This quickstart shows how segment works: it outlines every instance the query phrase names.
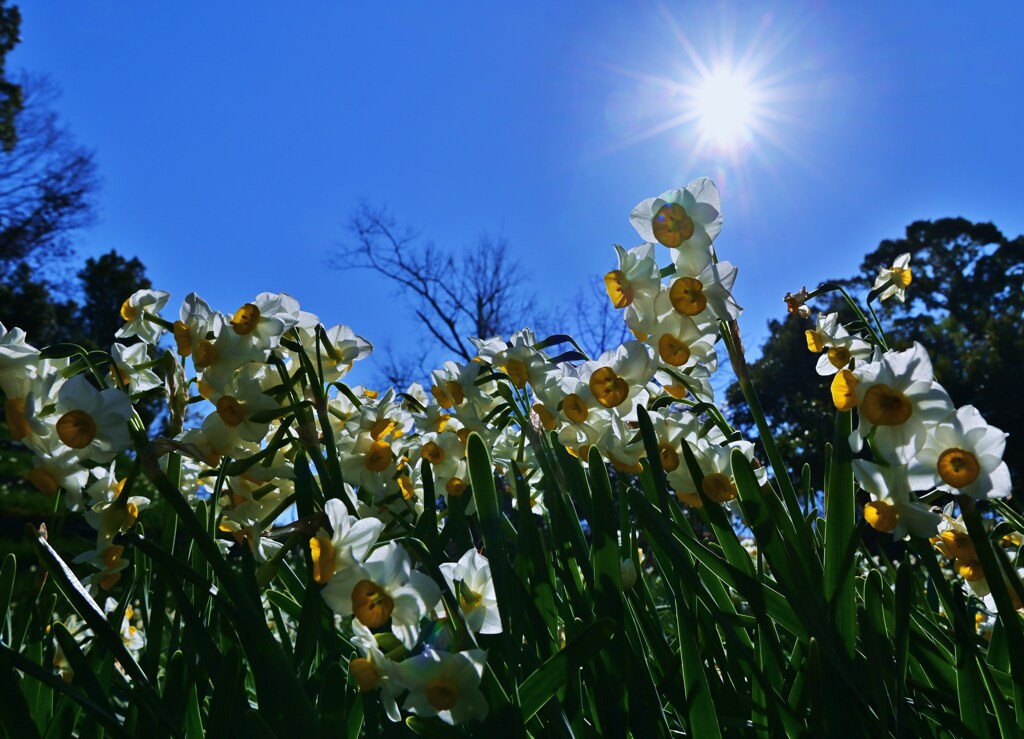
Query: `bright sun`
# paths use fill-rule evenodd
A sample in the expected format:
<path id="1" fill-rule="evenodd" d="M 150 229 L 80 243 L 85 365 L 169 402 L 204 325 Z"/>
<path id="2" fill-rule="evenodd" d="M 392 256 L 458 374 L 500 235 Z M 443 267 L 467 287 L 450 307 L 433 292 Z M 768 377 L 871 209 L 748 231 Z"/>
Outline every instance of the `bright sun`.
<path id="1" fill-rule="evenodd" d="M 694 112 L 698 118 L 702 137 L 722 149 L 730 151 L 735 149 L 750 137 L 754 115 L 755 101 L 754 89 L 749 79 L 741 73 L 726 66 L 708 71 L 695 87 L 693 95 Z"/>

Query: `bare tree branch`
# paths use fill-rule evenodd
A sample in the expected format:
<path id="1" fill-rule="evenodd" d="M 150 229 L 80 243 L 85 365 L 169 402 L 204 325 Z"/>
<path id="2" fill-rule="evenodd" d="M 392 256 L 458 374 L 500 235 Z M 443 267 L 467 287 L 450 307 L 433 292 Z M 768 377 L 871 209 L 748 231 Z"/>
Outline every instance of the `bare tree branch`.
<path id="1" fill-rule="evenodd" d="M 45 77 L 25 77 L 19 81 L 24 93 L 24 103 L 16 118 L 17 140 L 9 150 L 0 150 L 0 277 L 8 277 L 21 261 L 45 257 L 46 261 L 69 254 L 69 232 L 93 222 L 93 196 L 99 185 L 92 152 L 78 145 L 61 125 L 51 107 L 56 97 L 56 90 Z"/>
<path id="2" fill-rule="evenodd" d="M 591 357 L 597 357 L 603 352 L 621 345 L 631 336 L 624 320 L 623 311 L 614 309 L 599 280 L 590 280 L 587 288 L 579 288 L 567 313 L 575 317 L 572 335 Z"/>
<path id="3" fill-rule="evenodd" d="M 428 335 L 449 353 L 469 362 L 476 353 L 468 338 L 475 337 L 507 336 L 537 318 L 536 302 L 528 290 L 528 280 L 522 265 L 510 256 L 511 248 L 505 237 L 482 234 L 473 245 L 458 252 L 449 251 L 429 242 L 421 243 L 415 230 L 400 226 L 388 209 L 363 202 L 351 216 L 348 224 L 349 240 L 341 244 L 327 264 L 334 269 L 363 269 L 372 271 L 396 285 L 408 300 Z M 391 356 L 384 374 L 401 375 L 400 361 Z"/>

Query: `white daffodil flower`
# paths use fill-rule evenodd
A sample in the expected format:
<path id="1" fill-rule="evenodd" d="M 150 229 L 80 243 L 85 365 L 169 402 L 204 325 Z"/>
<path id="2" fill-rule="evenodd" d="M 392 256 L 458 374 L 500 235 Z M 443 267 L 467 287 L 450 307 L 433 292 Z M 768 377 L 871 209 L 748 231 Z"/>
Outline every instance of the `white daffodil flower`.
<path id="1" fill-rule="evenodd" d="M 851 362 L 855 360 L 859 363 L 869 361 L 873 355 L 873 346 L 860 337 L 847 334 L 844 329 L 844 335 L 831 338 L 827 347 L 817 361 L 816 366 L 816 372 L 822 376 L 830 376 L 850 366 Z"/>
<path id="2" fill-rule="evenodd" d="M 349 326 L 339 324 L 325 331 L 324 338 L 326 342 L 316 338 L 315 332 L 301 332 L 302 344 L 310 353 L 313 366 L 322 368 L 324 383 L 336 382 L 346 375 L 355 362 L 368 356 L 373 350 L 372 344 L 362 337 L 355 334 Z"/>
<path id="3" fill-rule="evenodd" d="M 899 302 L 905 302 L 905 291 L 912 281 L 912 272 L 909 265 L 911 254 L 905 253 L 898 256 L 890 268 L 881 267 L 872 288 L 872 292 L 879 291 L 879 299 L 883 301 L 894 296 Z"/>
<path id="4" fill-rule="evenodd" d="M 391 721 L 396 722 L 401 721 L 401 714 L 396 699 L 406 690 L 400 678 L 396 663 L 387 658 L 379 647 L 373 633 L 356 618 L 352 623 L 352 642 L 357 648 L 361 656 L 353 658 L 349 664 L 349 673 L 355 681 L 361 692 L 369 692 L 381 688 L 380 695 L 386 714 Z"/>
<path id="5" fill-rule="evenodd" d="M 89 459 L 105 463 L 110 461 L 129 446 L 131 441 L 128 426 L 128 422 L 132 415 L 131 401 L 123 391 L 113 388 L 98 390 L 80 373 L 61 385 L 57 398 L 55 430 L 58 437 L 63 444 L 74 450 L 80 459 Z"/>
<path id="6" fill-rule="evenodd" d="M 439 567 L 450 589 L 457 599 L 468 626 L 475 634 L 499 634 L 502 630 L 496 593 L 488 560 L 474 549 L 469 549 L 457 563 L 443 563 Z M 439 603 L 435 611 L 438 618 L 443 618 L 445 614 L 443 605 Z"/>
<path id="7" fill-rule="evenodd" d="M 222 391 L 231 381 L 238 369 L 248 364 L 261 364 L 266 360 L 268 351 L 246 337 L 235 332 L 224 316 L 216 314 L 210 322 L 213 338 L 202 338 L 193 345 L 191 355 L 194 367 L 200 375 L 200 391 L 203 396 L 209 398 L 215 391 Z"/>
<path id="8" fill-rule="evenodd" d="M 619 245 L 614 245 L 619 263 L 618 269 L 608 272 L 604 277 L 605 288 L 614 308 L 619 309 L 625 308 L 636 302 L 647 304 L 653 301 L 660 289 L 661 281 L 660 269 L 657 265 L 653 243 L 646 243 L 627 251 Z"/>
<path id="9" fill-rule="evenodd" d="M 942 518 L 926 506 L 916 500 L 910 490 L 906 465 L 892 464 L 885 467 L 857 458 L 853 463 L 855 477 L 860 486 L 874 497 L 864 508 L 863 515 L 868 524 L 878 531 L 891 533 L 895 539 L 904 539 L 910 534 L 922 537 L 933 537 Z"/>
<path id="10" fill-rule="evenodd" d="M 988 581 L 973 543 L 961 516 L 953 517 L 954 503 L 949 503 L 943 510 L 938 522 L 938 535 L 933 540 L 937 549 L 943 554 L 954 561 L 954 567 L 960 576 L 964 578 L 966 591 L 982 599 L 991 594 L 991 585 Z"/>
<path id="11" fill-rule="evenodd" d="M 88 481 L 90 472 L 82 467 L 78 456 L 75 451 L 59 442 L 55 437 L 49 437 L 44 448 L 34 447 L 33 468 L 25 475 L 25 479 L 48 498 L 54 495 L 62 488 L 66 491 L 65 504 L 70 511 L 80 510 L 83 489 Z"/>
<path id="12" fill-rule="evenodd" d="M 260 380 L 265 368 L 257 365 L 248 365 L 238 372 L 223 392 L 215 391 L 210 400 L 214 405 L 214 411 L 207 416 L 202 425 L 202 433 L 212 449 L 220 454 L 232 456 L 245 456 L 248 447 L 243 442 L 261 442 L 269 429 L 269 421 L 257 421 L 252 417 L 259 412 L 277 409 L 279 404 L 261 389 Z"/>
<path id="13" fill-rule="evenodd" d="M 685 188 L 666 191 L 657 198 L 651 198 L 643 201 L 634 208 L 630 216 L 631 223 L 644 241 L 660 243 L 668 247 L 681 250 L 709 248 L 721 229 L 722 220 L 719 190 L 709 178 L 703 177 L 690 182 Z"/>
<path id="14" fill-rule="evenodd" d="M 274 293 L 264 292 L 256 296 L 252 301 L 243 305 L 234 313 L 229 322 L 230 328 L 236 335 L 244 337 L 261 350 L 266 351 L 277 347 L 284 332 L 298 323 L 300 317 L 299 304 L 295 299 L 284 293 Z"/>
<path id="15" fill-rule="evenodd" d="M 654 374 L 655 366 L 647 347 L 639 341 L 628 341 L 616 349 L 606 352 L 595 360 L 588 361 L 581 366 L 578 373 L 579 379 L 586 382 L 590 391 L 599 404 L 606 408 L 620 408 L 624 410 L 631 408 L 640 395 L 646 396 L 645 387 Z"/>
<path id="16" fill-rule="evenodd" d="M 145 634 L 142 628 L 141 620 L 135 619 L 134 607 L 127 605 L 123 615 L 119 631 L 123 644 L 137 657 L 146 644 Z M 118 602 L 113 598 L 109 597 L 105 600 L 103 611 L 108 617 L 117 610 Z"/>
<path id="17" fill-rule="evenodd" d="M 147 352 L 147 343 L 138 343 L 128 347 L 115 342 L 110 350 L 113 361 L 111 368 L 111 374 L 115 374 L 115 381 L 126 387 L 129 395 L 134 396 L 155 388 L 164 386 L 162 380 L 149 368 L 145 366 L 151 362 Z"/>
<path id="18" fill-rule="evenodd" d="M 479 688 L 486 660 L 486 651 L 473 649 L 453 654 L 428 648 L 418 655 L 405 660 L 398 665 L 399 674 L 410 692 L 403 704 L 404 709 L 418 716 L 427 717 L 436 716 L 449 725 L 454 725 L 487 718 L 488 706 Z"/>
<path id="19" fill-rule="evenodd" d="M 706 311 L 719 320 L 731 320 L 736 318 L 742 313 L 742 309 L 731 294 L 738 272 L 737 268 L 728 262 L 710 263 L 696 276 L 676 275 L 668 289 L 668 294 L 672 307 L 681 315 L 693 318 L 704 315 Z"/>
<path id="20" fill-rule="evenodd" d="M 673 307 L 667 289 L 659 294 L 654 303 L 654 312 L 658 317 L 645 341 L 652 349 L 657 359 L 662 363 L 680 371 L 698 363 L 709 363 L 716 355 L 714 345 L 718 337 L 717 325 L 711 321 L 705 320 L 697 321 L 679 313 Z"/>
<path id="21" fill-rule="evenodd" d="M 24 397 L 27 393 L 27 385 L 36 375 L 36 367 L 39 362 L 40 352 L 25 341 L 26 335 L 22 329 L 16 327 L 8 331 L 2 322 L 0 324 L 0 388 L 7 398 Z"/>
<path id="22" fill-rule="evenodd" d="M 910 463 L 910 480 L 914 489 L 926 489 L 934 486 L 952 493 L 965 494 L 977 499 L 1005 497 L 1011 494 L 1011 482 L 1008 467 L 1002 460 L 1007 434 L 987 424 L 977 409 L 968 405 L 958 409 L 931 428 L 924 444 Z"/>
<path id="23" fill-rule="evenodd" d="M 127 322 L 114 334 L 118 338 L 128 338 L 137 335 L 144 343 L 156 345 L 165 330 L 162 326 L 147 319 L 146 314 L 157 316 L 166 304 L 171 294 L 164 291 L 146 289 L 137 291 L 124 301 L 120 310 L 121 317 Z"/>
<path id="24" fill-rule="evenodd" d="M 352 615 L 369 628 L 376 629 L 390 622 L 392 631 L 407 649 L 412 649 L 418 640 L 422 618 L 432 612 L 440 597 L 440 588 L 431 578 L 413 569 L 409 556 L 397 542 L 390 542 L 372 553 L 365 561 L 337 571 L 321 592 L 326 603 L 332 610 L 344 616 Z"/>
<path id="25" fill-rule="evenodd" d="M 192 291 L 185 299 L 179 311 L 179 320 L 175 321 L 173 327 L 173 334 L 178 355 L 183 358 L 191 356 L 200 342 L 206 340 L 209 333 L 215 330 L 214 322 L 217 315 L 203 299 L 196 293 Z"/>
<path id="26" fill-rule="evenodd" d="M 931 363 L 926 350 L 916 342 L 911 349 L 902 352 L 888 351 L 879 360 L 862 366 L 852 372 L 845 370 L 839 372 L 833 384 L 833 400 L 837 398 L 837 383 L 851 385 L 859 418 L 859 427 L 850 437 L 850 444 L 858 452 L 864 439 L 874 433 L 874 448 L 886 461 L 906 463 L 912 459 L 925 443 L 928 429 L 953 411 L 952 403 L 946 391 L 935 381 Z"/>
<path id="27" fill-rule="evenodd" d="M 598 442 L 598 447 L 616 470 L 628 474 L 638 474 L 643 471 L 641 461 L 645 456 L 645 449 L 641 440 L 632 441 L 636 431 L 628 427 L 622 417 L 612 414 L 610 420 Z"/>
<path id="28" fill-rule="evenodd" d="M 320 584 L 326 584 L 334 575 L 336 571 L 363 561 L 377 541 L 384 528 L 384 523 L 376 518 L 359 518 L 349 515 L 343 501 L 333 498 L 326 502 L 324 509 L 330 523 L 331 531 L 330 535 L 322 527 L 309 542 L 313 563 L 314 580 Z"/>

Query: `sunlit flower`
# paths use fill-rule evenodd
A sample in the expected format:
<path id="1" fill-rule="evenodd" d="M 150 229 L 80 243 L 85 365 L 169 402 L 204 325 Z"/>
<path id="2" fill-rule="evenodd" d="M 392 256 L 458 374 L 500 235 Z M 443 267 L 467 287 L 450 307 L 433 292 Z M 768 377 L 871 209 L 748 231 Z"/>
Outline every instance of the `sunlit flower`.
<path id="1" fill-rule="evenodd" d="M 702 316 L 707 309 L 712 316 L 720 320 L 731 320 L 736 318 L 742 313 L 742 309 L 731 294 L 738 272 L 737 268 L 728 262 L 709 263 L 696 277 L 678 273 L 667 290 L 672 307 L 682 315 L 690 317 Z"/>
<path id="2" fill-rule="evenodd" d="M 874 497 L 864 508 L 863 513 L 866 522 L 877 530 L 892 534 L 895 539 L 903 539 L 909 534 L 924 537 L 934 536 L 941 517 L 915 499 L 910 491 L 906 466 L 894 464 L 885 467 L 860 459 L 853 461 L 854 471 L 858 484 Z"/>
<path id="3" fill-rule="evenodd" d="M 191 355 L 194 367 L 200 375 L 200 393 L 208 399 L 216 391 L 222 391 L 231 381 L 238 369 L 250 363 L 263 363 L 267 356 L 268 351 L 257 343 L 235 332 L 222 315 L 216 314 L 210 322 L 214 336 L 202 338 L 192 345 Z"/>
<path id="4" fill-rule="evenodd" d="M 377 689 L 381 690 L 380 696 L 388 718 L 395 723 L 402 719 L 396 698 L 406 690 L 398 673 L 397 664 L 391 660 L 381 651 L 372 632 L 356 618 L 352 622 L 352 642 L 360 652 L 360 656 L 350 660 L 348 670 L 351 677 L 362 692 L 369 692 Z"/>
<path id="5" fill-rule="evenodd" d="M 644 241 L 660 243 L 668 247 L 683 250 L 690 249 L 707 250 L 722 228 L 720 196 L 717 188 L 709 178 L 703 177 L 690 182 L 686 187 L 667 191 L 657 198 L 645 199 L 632 210 L 630 220 Z"/>
<path id="6" fill-rule="evenodd" d="M 963 406 L 931 428 L 923 447 L 919 450 L 910 465 L 911 481 L 915 489 L 926 489 L 934 486 L 952 493 L 962 493 L 978 499 L 1008 496 L 1012 490 L 1008 466 L 1002 460 L 1007 434 L 987 424 L 974 406 Z"/>
<path id="7" fill-rule="evenodd" d="M 209 333 L 215 330 L 214 322 L 217 315 L 202 298 L 193 292 L 185 298 L 179 312 L 179 319 L 173 323 L 173 335 L 176 345 L 177 352 L 182 358 L 191 356 L 200 342 L 206 340 Z"/>
<path id="8" fill-rule="evenodd" d="M 336 612 L 345 616 L 352 615 L 369 628 L 377 629 L 390 622 L 392 631 L 407 649 L 412 649 L 419 636 L 421 619 L 432 612 L 440 597 L 440 588 L 431 578 L 413 569 L 409 556 L 399 544 L 391 542 L 375 550 L 365 561 L 337 571 L 321 592 L 326 603 Z"/>
<path id="9" fill-rule="evenodd" d="M 449 587 L 456 597 L 469 627 L 474 633 L 487 634 L 496 634 L 502 631 L 496 594 L 488 560 L 474 549 L 470 549 L 457 563 L 442 563 L 440 569 Z M 436 612 L 439 617 L 443 617 L 444 609 L 439 605 Z"/>
<path id="10" fill-rule="evenodd" d="M 648 242 L 627 251 L 618 245 L 614 245 L 620 266 L 605 275 L 604 280 L 606 291 L 615 309 L 625 308 L 637 301 L 653 301 L 660 289 L 660 270 L 657 264 L 654 252 L 654 244 Z"/>
<path id="11" fill-rule="evenodd" d="M 122 641 L 127 648 L 137 657 L 146 644 L 145 634 L 142 628 L 141 619 L 136 619 L 133 607 L 129 604 L 125 609 L 119 630 Z M 108 597 L 105 601 L 103 611 L 108 617 L 118 610 L 118 602 L 113 598 Z"/>
<path id="12" fill-rule="evenodd" d="M 453 725 L 484 719 L 488 712 L 488 706 L 479 688 L 487 655 L 483 650 L 473 649 L 453 654 L 428 648 L 423 652 L 400 663 L 398 667 L 401 678 L 410 692 L 403 704 L 404 709 L 416 715 L 426 717 L 436 716 L 446 723 Z"/>
<path id="13" fill-rule="evenodd" d="M 245 337 L 261 350 L 268 350 L 278 346 L 282 335 L 286 330 L 296 325 L 299 319 L 299 304 L 295 299 L 284 293 L 274 293 L 264 292 L 256 296 L 253 301 L 242 305 L 231 317 L 229 322 L 230 328 L 236 335 Z"/>
<path id="14" fill-rule="evenodd" d="M 952 517 L 953 504 L 949 503 L 944 509 L 939 521 L 937 536 L 934 531 L 932 541 L 940 552 L 954 561 L 954 568 L 965 581 L 967 589 L 980 599 L 990 594 L 991 588 L 965 524 L 961 516 Z"/>
<path id="15" fill-rule="evenodd" d="M 147 314 L 157 316 L 166 304 L 170 296 L 168 292 L 144 289 L 136 292 L 126 299 L 122 305 L 120 311 L 121 317 L 127 322 L 114 334 L 118 338 L 127 338 L 136 336 L 146 343 L 155 345 L 165 330 L 161 325 L 146 318 Z"/>
<path id="16" fill-rule="evenodd" d="M 250 365 L 237 374 L 223 392 L 215 392 L 210 399 L 214 406 L 214 411 L 207 416 L 202 425 L 202 432 L 213 450 L 221 454 L 233 456 L 245 453 L 245 442 L 259 442 L 266 436 L 270 421 L 255 419 L 257 413 L 278 409 L 278 403 L 271 397 L 263 392 L 259 383 L 264 368 Z"/>
<path id="17" fill-rule="evenodd" d="M 21 329 L 16 327 L 9 330 L 0 322 L 0 388 L 6 397 L 23 397 L 27 392 L 26 384 L 36 375 L 36 366 L 39 361 L 39 351 L 26 342 L 26 333 Z"/>
<path id="18" fill-rule="evenodd" d="M 315 537 L 311 538 L 309 543 L 313 560 L 314 580 L 320 584 L 325 584 L 333 577 L 336 571 L 364 560 L 384 529 L 384 524 L 376 518 L 359 519 L 348 514 L 344 504 L 340 499 L 332 498 L 325 503 L 324 510 L 328 517 L 331 528 L 331 534 L 321 528 Z"/>
<path id="19" fill-rule="evenodd" d="M 65 505 L 72 512 L 79 509 L 82 497 L 81 493 L 89 478 L 89 472 L 81 466 L 78 454 L 52 437 L 45 453 L 40 453 L 40 449 L 34 449 L 33 466 L 24 478 L 45 496 L 54 496 L 60 488 L 66 490 Z"/>
<path id="20" fill-rule="evenodd" d="M 905 292 L 912 280 L 912 273 L 909 265 L 911 254 L 905 253 L 898 256 L 890 268 L 881 268 L 872 288 L 872 292 L 878 292 L 879 300 L 885 300 L 894 297 L 901 302 L 905 302 Z"/>
<path id="21" fill-rule="evenodd" d="M 316 349 L 310 359 L 318 368 L 322 368 L 324 382 L 335 382 L 345 376 L 355 362 L 368 356 L 374 347 L 365 339 L 355 334 L 349 326 L 339 324 L 325 331 L 322 339 L 315 339 L 315 333 L 311 334 L 303 333 L 303 344 L 308 350 L 309 336 L 316 342 Z"/>
<path id="22" fill-rule="evenodd" d="M 851 372 L 838 372 L 837 377 L 848 383 L 853 380 L 851 389 L 858 411 L 859 427 L 851 436 L 851 443 L 857 451 L 864 439 L 873 435 L 873 448 L 888 461 L 908 462 L 924 444 L 928 428 L 944 418 L 953 410 L 948 394 L 934 379 L 931 362 L 923 347 L 916 342 L 912 348 L 902 352 L 888 351 L 879 360 L 862 366 Z M 833 395 L 835 400 L 835 384 L 838 380 L 833 382 Z"/>
<path id="23" fill-rule="evenodd" d="M 605 408 L 631 408 L 629 404 L 641 394 L 653 374 L 654 366 L 647 347 L 637 341 L 628 341 L 617 349 L 606 352 L 596 359 L 585 363 L 579 368 L 579 378 L 585 381 L 594 398 Z"/>
<path id="24" fill-rule="evenodd" d="M 162 381 L 151 368 L 152 364 L 147 352 L 147 343 L 137 343 L 129 347 L 116 343 L 111 347 L 111 354 L 113 361 L 110 373 L 115 374 L 115 383 L 126 388 L 129 395 L 134 396 L 163 385 Z"/>
<path id="25" fill-rule="evenodd" d="M 76 452 L 80 459 L 90 459 L 100 462 L 108 462 L 130 445 L 128 422 L 132 415 L 131 401 L 125 393 L 118 389 L 110 388 L 101 391 L 95 388 L 82 373 L 71 378 L 61 386 L 57 397 L 55 430 L 62 443 Z"/>

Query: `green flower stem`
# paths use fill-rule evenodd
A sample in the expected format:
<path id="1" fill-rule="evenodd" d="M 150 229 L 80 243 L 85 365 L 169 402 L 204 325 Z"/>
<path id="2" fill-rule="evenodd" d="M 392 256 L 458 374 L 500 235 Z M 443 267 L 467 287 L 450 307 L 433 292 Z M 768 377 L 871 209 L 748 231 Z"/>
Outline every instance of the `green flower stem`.
<path id="1" fill-rule="evenodd" d="M 750 377 L 740 334 L 738 323 L 735 319 L 727 322 L 721 320 L 720 327 L 736 377 L 742 393 L 749 407 L 758 429 L 760 439 L 764 447 L 776 479 L 780 487 L 789 513 L 796 523 L 802 520 L 801 510 L 794 486 L 790 478 L 784 461 L 775 442 Z"/>

